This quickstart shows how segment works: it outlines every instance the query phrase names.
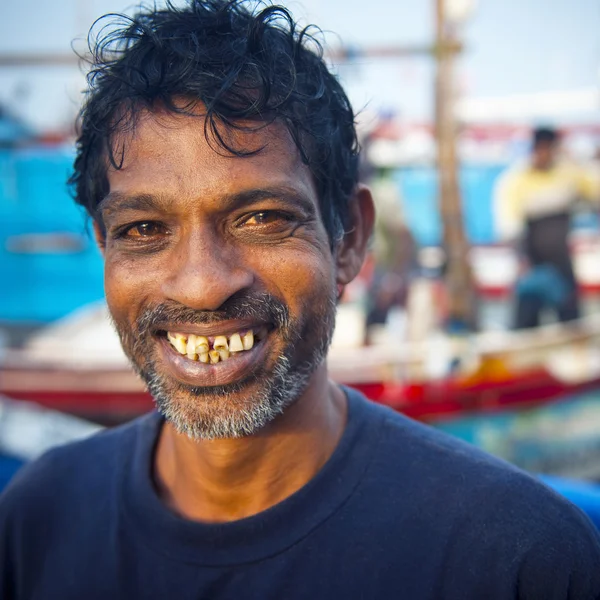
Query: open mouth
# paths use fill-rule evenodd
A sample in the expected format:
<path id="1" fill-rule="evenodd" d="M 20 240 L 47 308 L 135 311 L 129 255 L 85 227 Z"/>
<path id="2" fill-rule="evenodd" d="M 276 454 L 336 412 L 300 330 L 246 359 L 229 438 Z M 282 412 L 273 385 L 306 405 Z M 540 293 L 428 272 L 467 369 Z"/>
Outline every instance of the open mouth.
<path id="1" fill-rule="evenodd" d="M 207 364 L 215 364 L 226 361 L 248 352 L 257 346 L 267 337 L 269 330 L 265 324 L 258 327 L 246 328 L 233 332 L 207 336 L 173 330 L 158 330 L 157 335 L 165 338 L 172 347 L 181 355 L 191 361 Z"/>

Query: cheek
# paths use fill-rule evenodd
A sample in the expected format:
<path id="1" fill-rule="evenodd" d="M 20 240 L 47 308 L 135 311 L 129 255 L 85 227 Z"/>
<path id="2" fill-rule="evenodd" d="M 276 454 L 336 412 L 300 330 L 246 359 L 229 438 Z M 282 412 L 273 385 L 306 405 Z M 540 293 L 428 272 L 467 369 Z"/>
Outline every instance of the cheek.
<path id="1" fill-rule="evenodd" d="M 107 257 L 105 264 L 105 273 L 104 284 L 107 303 L 111 313 L 116 320 L 122 320 L 128 316 L 133 316 L 140 301 L 151 284 L 151 280 L 146 275 L 148 270 L 142 269 L 131 261 L 121 259 L 117 260 Z"/>
<path id="2" fill-rule="evenodd" d="M 282 298 L 291 308 L 298 307 L 310 307 L 313 302 L 321 303 L 322 299 L 330 296 L 335 285 L 335 273 L 331 258 L 322 252 L 311 251 L 303 252 L 279 252 L 260 268 L 264 272 L 268 271 L 270 280 L 267 285 L 274 287 Z"/>

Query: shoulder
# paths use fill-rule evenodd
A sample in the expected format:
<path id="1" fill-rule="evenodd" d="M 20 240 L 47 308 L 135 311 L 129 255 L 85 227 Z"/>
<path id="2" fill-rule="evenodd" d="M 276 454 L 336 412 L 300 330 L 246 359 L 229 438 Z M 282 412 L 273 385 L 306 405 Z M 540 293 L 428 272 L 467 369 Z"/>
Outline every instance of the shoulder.
<path id="1" fill-rule="evenodd" d="M 419 540 L 429 539 L 429 547 L 449 548 L 444 560 L 459 573 L 467 565 L 488 569 L 491 577 L 511 577 L 523 589 L 535 590 L 542 576 L 548 578 L 548 584 L 566 590 L 581 590 L 580 595 L 548 595 L 547 598 L 592 598 L 592 591 L 600 595 L 600 535 L 586 515 L 575 506 L 533 477 L 511 465 L 430 427 L 414 421 L 383 407 L 373 406 L 368 412 L 381 414 L 382 423 L 372 443 L 377 444 L 365 482 L 371 508 L 375 508 L 383 528 L 398 528 L 398 535 L 405 535 L 410 529 Z"/>
<path id="2" fill-rule="evenodd" d="M 12 480 L 0 496 L 0 520 L 13 518 L 17 515 L 37 514 L 42 513 L 48 515 L 54 506 L 60 506 L 63 514 L 65 506 L 85 501 L 85 497 L 112 486 L 122 467 L 124 458 L 132 452 L 139 432 L 149 425 L 154 415 L 147 415 L 122 426 L 103 431 L 86 439 L 54 448 L 21 469 Z"/>
<path id="3" fill-rule="evenodd" d="M 145 430 L 155 428 L 158 421 L 152 414 L 124 426 L 104 431 L 87 439 L 52 449 L 19 471 L 0 496 L 0 565 L 0 596 L 15 597 L 11 590 L 22 587 L 29 589 L 42 581 L 50 581 L 57 576 L 56 565 L 75 563 L 76 556 L 83 561 L 102 560 L 98 555 L 117 526 L 121 494 L 121 482 Z"/>
<path id="4" fill-rule="evenodd" d="M 434 497 L 442 492 L 449 505 L 466 510 L 476 507 L 479 514 L 491 513 L 495 520 L 505 517 L 511 519 L 522 517 L 530 524 L 535 522 L 535 516 L 546 511 L 546 517 L 551 518 L 569 514 L 577 522 L 581 514 L 587 527 L 587 518 L 568 501 L 528 473 L 469 444 L 427 425 L 415 421 L 384 407 L 376 407 L 377 411 L 384 414 L 383 425 L 379 433 L 380 443 L 372 466 L 374 474 L 380 475 L 385 472 L 390 472 L 402 477 L 402 485 L 419 486 L 423 493 L 430 493 Z M 473 513 L 469 511 L 469 518 L 473 518 Z"/>
<path id="5" fill-rule="evenodd" d="M 561 173 L 563 177 L 573 182 L 583 196 L 594 200 L 600 193 L 600 176 L 598 172 L 594 167 L 587 164 L 582 164 L 571 161 L 564 161 L 560 163 Z"/>

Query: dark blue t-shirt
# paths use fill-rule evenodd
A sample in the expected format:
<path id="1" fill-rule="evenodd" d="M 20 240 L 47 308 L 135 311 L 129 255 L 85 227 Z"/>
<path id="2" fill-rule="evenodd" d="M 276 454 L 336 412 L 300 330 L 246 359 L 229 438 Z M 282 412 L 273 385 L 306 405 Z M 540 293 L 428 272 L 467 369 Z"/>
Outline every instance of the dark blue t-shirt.
<path id="1" fill-rule="evenodd" d="M 285 501 L 257 515 L 227 524 L 192 523 L 173 514 L 161 502 L 151 480 L 152 455 L 162 421 L 155 413 L 81 442 L 55 449 L 21 471 L 0 498 L 0 588 L 2 600 L 188 599 L 325 600 L 349 599 L 538 600 L 584 600 L 600 598 L 600 541 L 597 531 L 577 508 L 522 472 L 441 433 L 367 401 L 357 393 L 347 390 L 349 401 L 348 423 L 337 449 L 315 478 Z"/>

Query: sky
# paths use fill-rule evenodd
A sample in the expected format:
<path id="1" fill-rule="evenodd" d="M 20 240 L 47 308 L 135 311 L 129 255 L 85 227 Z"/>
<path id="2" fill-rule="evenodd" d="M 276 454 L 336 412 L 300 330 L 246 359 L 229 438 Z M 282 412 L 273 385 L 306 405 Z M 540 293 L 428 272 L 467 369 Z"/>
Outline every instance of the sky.
<path id="1" fill-rule="evenodd" d="M 473 0 L 476 4 L 471 16 L 462 28 L 465 50 L 458 66 L 458 85 L 461 96 L 467 98 L 484 98 L 544 92 L 598 90 L 600 86 L 600 3 L 596 0 Z M 316 23 L 324 30 L 327 42 L 332 45 L 344 44 L 356 48 L 378 45 L 425 45 L 431 42 L 434 28 L 433 0 L 291 0 L 283 3 L 304 23 Z M 127 11 L 128 3 L 117 0 L 19 0 L 0 0 L 0 53 L 70 52 L 72 40 L 83 40 L 91 23 L 103 13 Z M 358 59 L 337 69 L 355 108 L 399 113 L 408 120 L 429 120 L 432 114 L 434 65 L 430 58 L 420 56 L 402 59 Z M 16 113 L 37 128 L 46 130 L 66 126 L 71 122 L 81 100 L 84 81 L 78 67 L 37 68 L 0 68 L 0 101 L 9 104 Z M 583 120 L 600 118 L 600 105 L 597 111 L 579 115 Z"/>

